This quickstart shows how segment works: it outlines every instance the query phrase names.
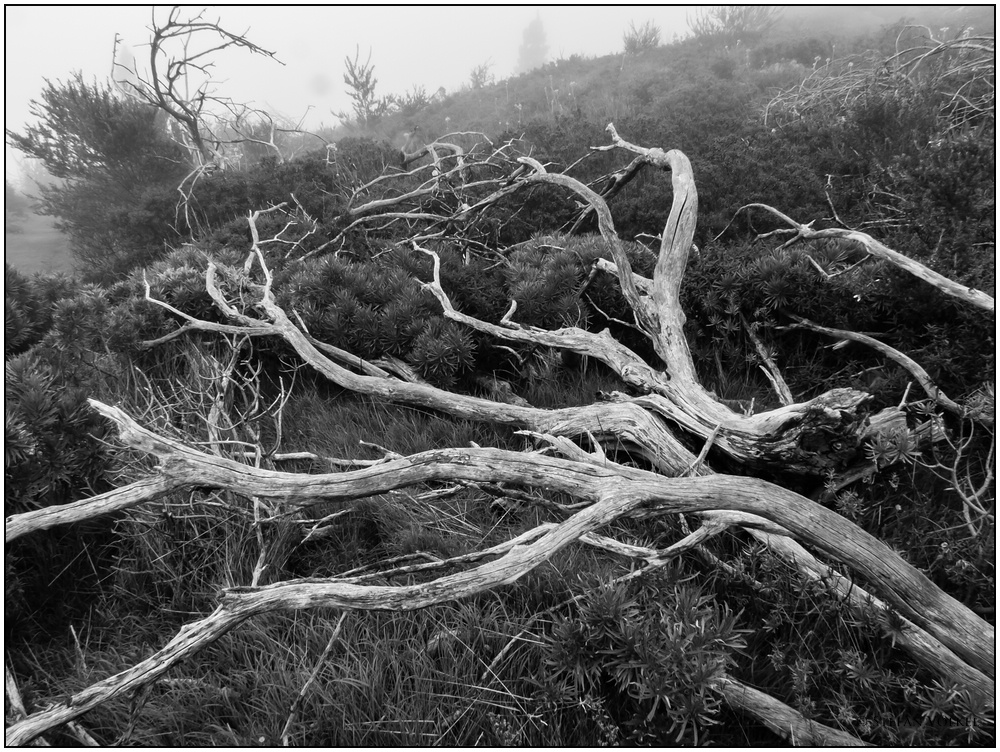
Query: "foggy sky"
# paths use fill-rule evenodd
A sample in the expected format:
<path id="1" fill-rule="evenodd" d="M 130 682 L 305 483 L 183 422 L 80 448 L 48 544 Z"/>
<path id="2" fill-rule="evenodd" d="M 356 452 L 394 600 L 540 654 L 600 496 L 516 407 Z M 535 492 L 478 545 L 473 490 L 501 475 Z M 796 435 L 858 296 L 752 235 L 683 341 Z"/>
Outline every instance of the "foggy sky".
<path id="1" fill-rule="evenodd" d="M 237 49 L 216 56 L 213 77 L 217 93 L 297 121 L 304 117 L 305 129 L 338 123 L 333 113 L 351 110 L 343 79 L 345 56 L 353 57 L 357 47 L 364 62 L 370 50 L 380 95 L 403 94 L 420 84 L 431 95 L 441 86 L 451 93 L 467 81 L 473 68 L 489 61 L 497 81 L 513 74 L 525 27 L 539 14 L 547 34 L 549 61 L 574 55 L 597 56 L 621 52 L 623 34 L 633 20 L 637 26 L 649 20 L 660 27 L 663 43 L 687 34 L 686 18 L 700 6 L 382 7 L 336 7 L 212 6 L 205 17 L 271 51 L 283 64 Z M 147 67 L 150 6 L 5 7 L 5 12 L 5 126 L 19 132 L 30 118 L 29 102 L 40 95 L 44 79 L 67 80 L 72 72 L 80 69 L 88 81 L 106 82 L 111 77 L 114 36 L 118 32 L 138 58 L 140 69 Z M 832 6 L 786 7 L 784 14 L 786 28 L 800 30 L 803 37 L 872 30 L 903 16 L 913 17 L 929 6 Z M 17 156 L 5 146 L 5 173 L 18 184 Z M 165 19 L 170 6 L 158 6 L 157 19 Z M 184 9 L 182 19 L 195 14 L 197 8 Z M 962 13 L 953 5 L 949 12 Z"/>
<path id="2" fill-rule="evenodd" d="M 665 41 L 687 34 L 686 16 L 694 6 L 652 7 L 381 7 L 362 8 L 214 6 L 205 14 L 208 21 L 218 20 L 228 31 L 243 32 L 257 45 L 274 52 L 283 65 L 239 49 L 218 55 L 213 77 L 218 93 L 299 120 L 312 104 L 304 127 L 338 124 L 332 112 L 351 111 L 343 80 L 344 58 L 359 49 L 363 63 L 370 49 L 380 95 L 404 93 L 421 84 L 430 95 L 442 86 L 449 92 L 457 90 L 476 66 L 491 60 L 496 79 L 512 76 L 525 27 L 539 14 L 547 35 L 550 60 L 575 54 L 602 55 L 622 50 L 622 35 L 632 20 L 638 25 L 650 19 L 660 27 Z M 110 79 L 115 34 L 119 33 L 138 58 L 140 67 L 147 65 L 151 8 L 111 6 L 69 7 L 9 7 L 5 7 L 5 126 L 19 132 L 30 118 L 29 102 L 40 94 L 45 79 L 66 81 L 74 70 L 82 70 L 87 81 Z M 6 173 L 14 178 L 11 154 L 7 148 Z M 159 6 L 156 18 L 165 20 L 169 7 Z"/>

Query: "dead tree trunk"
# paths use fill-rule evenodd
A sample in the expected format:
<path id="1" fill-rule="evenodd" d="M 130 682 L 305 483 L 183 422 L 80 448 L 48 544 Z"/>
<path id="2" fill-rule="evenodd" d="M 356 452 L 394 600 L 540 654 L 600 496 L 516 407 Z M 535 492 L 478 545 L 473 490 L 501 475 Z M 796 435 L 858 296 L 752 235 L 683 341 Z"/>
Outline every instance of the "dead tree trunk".
<path id="1" fill-rule="evenodd" d="M 990 691 L 994 659 L 994 629 L 954 599 L 947 596 L 888 547 L 834 513 L 790 491 L 761 480 L 716 475 L 672 479 L 647 471 L 492 449 L 449 449 L 432 451 L 354 471 L 324 475 L 301 475 L 264 470 L 198 450 L 143 428 L 120 410 L 91 400 L 92 406 L 115 423 L 125 444 L 158 457 L 160 485 L 150 484 L 146 499 L 170 489 L 198 486 L 234 490 L 242 495 L 281 498 L 294 507 L 316 503 L 316 499 L 350 499 L 435 480 L 510 483 L 566 493 L 591 504 L 558 524 L 549 526 L 533 539 L 509 547 L 492 561 L 423 584 L 396 586 L 362 585 L 357 578 L 306 579 L 259 587 L 234 587 L 224 593 L 221 605 L 210 617 L 184 627 L 174 640 L 151 658 L 72 697 L 67 703 L 28 717 L 7 729 L 7 744 L 24 744 L 56 725 L 71 721 L 104 701 L 156 679 L 181 660 L 249 618 L 276 610 L 323 607 L 410 610 L 464 597 L 514 581 L 561 550 L 613 520 L 626 516 L 646 517 L 687 511 L 702 514 L 733 510 L 750 516 L 730 520 L 752 526 L 761 517 L 833 558 L 863 572 L 887 601 L 947 648 L 941 652 L 945 663 L 953 652 L 966 664 L 965 673 L 979 690 Z M 799 714 L 775 700 L 728 679 L 722 688 L 726 701 L 761 718 L 794 741 L 806 741 L 796 735 L 809 725 Z M 854 738 L 819 725 L 807 736 L 815 742 L 858 743 Z M 73 514 L 76 520 L 109 511 L 104 503 L 77 502 Z M 8 527 L 26 518 L 22 515 L 7 521 Z"/>
<path id="2" fill-rule="evenodd" d="M 633 274 L 602 197 L 568 176 L 548 174 L 535 160 L 521 158 L 523 169 L 493 196 L 507 195 L 520 186 L 547 183 L 567 188 L 588 201 L 615 261 L 602 267 L 617 276 L 638 325 L 667 367 L 661 373 L 605 332 L 595 333 L 572 327 L 547 331 L 515 324 L 516 305 L 495 325 L 457 312 L 442 285 L 436 255 L 430 289 L 448 318 L 498 338 L 566 349 L 601 360 L 640 396 L 614 395 L 610 400 L 583 407 L 546 410 L 445 391 L 361 362 L 311 339 L 276 302 L 253 216 L 249 219 L 254 243 L 244 271 L 227 270 L 241 284 L 229 286 L 211 262 L 204 282 L 217 307 L 234 323 L 224 325 L 200 320 L 146 295 L 185 323 L 173 333 L 147 344 L 151 347 L 190 331 L 281 337 L 308 366 L 345 389 L 459 417 L 520 427 L 549 444 L 560 457 L 485 448 L 441 449 L 373 464 L 365 469 L 325 475 L 301 475 L 264 470 L 196 449 L 140 426 L 121 410 L 92 401 L 92 406 L 117 425 L 122 443 L 157 457 L 156 475 L 92 499 L 8 517 L 5 539 L 131 507 L 177 489 L 199 487 L 230 490 L 242 496 L 280 498 L 288 509 L 325 500 L 354 499 L 426 482 L 501 483 L 565 493 L 587 505 L 559 523 L 543 526 L 482 554 L 489 560 L 422 584 L 372 587 L 356 577 L 298 580 L 227 589 L 213 615 L 187 626 L 155 656 L 74 696 L 69 701 L 23 719 L 7 730 L 7 744 L 22 744 L 111 698 L 155 680 L 174 664 L 248 618 L 279 609 L 335 608 L 410 610 L 464 597 L 516 580 L 569 545 L 588 542 L 656 564 L 729 527 L 741 526 L 811 577 L 829 580 L 852 608 L 884 615 L 890 608 L 904 617 L 893 636 L 925 667 L 943 678 L 992 696 L 995 654 L 994 628 L 944 592 L 882 542 L 815 502 L 762 479 L 714 474 L 704 461 L 711 448 L 750 468 L 767 467 L 812 476 L 845 466 L 872 428 L 865 408 L 870 395 L 847 389 L 832 390 L 809 401 L 750 416 L 734 414 L 699 383 L 684 334 L 679 292 L 696 221 L 697 197 L 689 161 L 681 152 L 639 148 L 622 141 L 610 126 L 615 145 L 638 154 L 638 161 L 673 172 L 674 200 L 652 280 Z M 730 704 L 756 716 L 796 743 L 855 744 L 858 739 L 810 722 L 786 706 L 727 677 L 718 689 Z M 704 525 L 666 551 L 656 552 L 599 539 L 595 531 L 615 520 L 681 513 L 699 515 Z M 602 454 L 601 443 L 613 441 L 647 460 L 654 471 L 622 466 Z M 870 597 L 808 552 L 808 548 L 862 575 L 877 598 Z M 704 450 L 697 458 L 673 435 L 676 430 L 704 439 Z M 591 454 L 570 440 L 582 436 L 595 448 Z M 228 295 L 247 295 L 237 307 Z M 898 414 L 879 417 L 891 423 Z"/>

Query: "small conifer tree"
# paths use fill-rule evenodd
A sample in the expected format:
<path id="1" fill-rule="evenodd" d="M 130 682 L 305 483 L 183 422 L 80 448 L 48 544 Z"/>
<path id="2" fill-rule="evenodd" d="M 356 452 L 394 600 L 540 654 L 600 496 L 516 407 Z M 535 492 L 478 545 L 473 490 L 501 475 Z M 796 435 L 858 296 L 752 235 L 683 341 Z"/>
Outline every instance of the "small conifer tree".
<path id="1" fill-rule="evenodd" d="M 542 21 L 538 14 L 528 25 L 523 32 L 523 39 L 519 51 L 518 63 L 514 71 L 518 74 L 527 72 L 543 65 L 546 61 L 548 50 L 547 38 Z"/>

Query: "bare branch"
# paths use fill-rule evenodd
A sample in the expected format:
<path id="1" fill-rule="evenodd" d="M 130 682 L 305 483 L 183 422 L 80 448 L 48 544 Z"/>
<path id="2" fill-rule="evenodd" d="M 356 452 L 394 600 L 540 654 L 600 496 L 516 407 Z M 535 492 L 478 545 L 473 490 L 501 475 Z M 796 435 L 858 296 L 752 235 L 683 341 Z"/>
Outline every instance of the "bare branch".
<path id="1" fill-rule="evenodd" d="M 802 225 L 776 209 L 766 204 L 752 203 L 740 208 L 737 213 L 754 208 L 762 209 L 776 216 L 794 229 L 794 235 L 785 245 L 789 245 L 802 240 L 833 238 L 850 240 L 860 245 L 870 256 L 885 260 L 937 288 L 946 294 L 992 313 L 996 310 L 994 298 L 978 290 L 961 285 L 898 252 L 887 247 L 866 233 L 855 230 L 832 228 L 821 230 L 813 230 L 810 224 Z"/>
<path id="2" fill-rule="evenodd" d="M 948 397 L 934 384 L 929 375 L 920 365 L 906 355 L 874 338 L 866 335 L 849 331 L 824 327 L 801 317 L 788 313 L 797 323 L 786 328 L 804 328 L 844 340 L 855 341 L 869 346 L 891 359 L 912 374 L 930 398 L 942 407 L 955 415 L 962 416 L 963 412 L 960 406 Z"/>
<path id="3" fill-rule="evenodd" d="M 555 331 L 523 326 L 510 321 L 516 307 L 516 301 L 512 301 L 511 307 L 501 321 L 503 326 L 493 325 L 462 313 L 455 309 L 441 286 L 440 273 L 440 259 L 437 254 L 420 247 L 414 242 L 414 249 L 433 257 L 433 281 L 421 285 L 433 294 L 441 304 L 446 317 L 480 331 L 508 340 L 527 342 L 565 349 L 601 360 L 626 382 L 644 391 L 648 391 L 666 386 L 662 376 L 648 365 L 636 354 L 616 341 L 607 330 L 597 334 L 575 327 L 566 327 Z"/>
<path id="4" fill-rule="evenodd" d="M 790 405 L 794 403 L 794 399 L 787 384 L 770 354 L 750 325 L 741 314 L 743 326 L 755 347 L 762 361 L 762 369 L 783 405 Z"/>
<path id="5" fill-rule="evenodd" d="M 131 95 L 156 107 L 165 113 L 181 127 L 185 146 L 190 150 L 196 168 L 212 163 L 223 165 L 226 159 L 221 147 L 228 141 L 217 138 L 209 124 L 211 115 L 206 106 L 211 104 L 220 105 L 235 115 L 234 107 L 245 112 L 251 109 L 244 105 L 235 106 L 228 98 L 215 96 L 210 90 L 210 73 L 214 65 L 210 57 L 231 47 L 240 48 L 269 58 L 283 65 L 274 53 L 250 41 L 244 32 L 238 35 L 223 28 L 220 21 L 211 22 L 204 19 L 204 11 L 186 20 L 181 20 L 181 8 L 175 6 L 169 12 L 166 21 L 157 21 L 155 8 L 152 14 L 148 78 L 116 62 L 112 69 L 125 68 L 130 80 L 123 82 Z M 201 74 L 203 80 L 190 92 L 190 79 L 193 73 Z M 193 50 L 192 44 L 207 37 L 215 39 Z M 177 57 L 169 50 L 178 42 L 181 46 Z M 241 141 L 255 140 L 275 148 L 272 131 L 270 143 L 248 138 Z M 232 117 L 232 124 L 237 125 L 242 118 Z M 269 120 L 267 113 L 255 111 Z"/>
<path id="6" fill-rule="evenodd" d="M 794 744 L 806 746 L 866 746 L 859 739 L 841 730 L 832 728 L 806 718 L 802 714 L 781 702 L 760 691 L 726 676 L 719 685 L 726 702 L 743 710 L 761 721 L 768 727 Z"/>
<path id="7" fill-rule="evenodd" d="M 673 479 L 630 467 L 626 478 L 618 469 L 531 454 L 484 448 L 434 450 L 360 470 L 326 475 L 300 475 L 261 470 L 199 451 L 141 427 L 122 411 L 91 399 L 91 405 L 116 424 L 124 443 L 156 456 L 161 461 L 161 475 L 170 481 L 235 490 L 244 495 L 280 498 L 293 502 L 318 497 L 351 499 L 433 480 L 503 483 L 534 486 L 569 494 L 591 504 L 530 545 L 519 547 L 485 567 L 441 578 L 430 592 L 420 585 L 380 589 L 384 595 L 373 601 L 370 593 L 331 581 L 288 582 L 256 589 L 235 588 L 226 600 L 256 614 L 277 608 L 304 608 L 322 604 L 346 608 L 418 608 L 506 582 L 531 569 L 582 535 L 622 516 L 728 510 L 753 514 L 776 523 L 827 555 L 861 569 L 888 602 L 979 670 L 993 671 L 993 628 L 937 587 L 883 543 L 836 514 L 788 490 L 759 479 L 716 475 Z"/>
<path id="8" fill-rule="evenodd" d="M 128 509 L 189 485 L 188 481 L 181 479 L 153 476 L 93 497 L 67 504 L 50 506 L 7 517 L 5 521 L 5 542 L 10 542 L 28 533 Z"/>

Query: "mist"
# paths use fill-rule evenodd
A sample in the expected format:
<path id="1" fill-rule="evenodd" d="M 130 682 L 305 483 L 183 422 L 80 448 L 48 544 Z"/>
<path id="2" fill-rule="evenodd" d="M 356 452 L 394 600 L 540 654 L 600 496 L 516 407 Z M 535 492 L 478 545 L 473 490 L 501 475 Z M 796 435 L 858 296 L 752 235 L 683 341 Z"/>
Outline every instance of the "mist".
<path id="1" fill-rule="evenodd" d="M 211 77 L 215 91 L 310 129 L 338 125 L 337 114 L 351 111 L 343 78 L 346 58 L 371 59 L 380 95 L 402 95 L 421 86 L 429 95 L 440 90 L 451 93 L 469 85 L 470 72 L 483 65 L 496 82 L 514 75 L 525 29 L 538 17 L 544 27 L 548 60 L 621 54 L 623 35 L 630 25 L 649 21 L 661 28 L 663 44 L 689 35 L 688 18 L 705 6 L 529 7 L 452 7 L 429 10 L 419 7 L 303 7 L 291 8 L 234 6 L 210 9 L 206 17 L 274 52 L 278 62 L 234 49 L 215 55 Z M 109 81 L 116 35 L 120 36 L 119 54 L 134 55 L 141 71 L 147 65 L 150 17 L 165 18 L 167 6 L 63 7 L 56 12 L 46 7 L 5 7 L 5 126 L 17 132 L 31 119 L 30 102 L 38 97 L 46 80 L 67 80 L 74 71 L 82 71 L 86 80 Z M 967 6 L 786 6 L 772 35 L 829 38 L 876 34 L 880 28 L 904 19 L 938 28 L 968 26 L 987 32 L 993 29 L 992 7 Z M 25 170 L 21 158 L 5 145 L 5 173 L 17 186 L 24 182 Z"/>

